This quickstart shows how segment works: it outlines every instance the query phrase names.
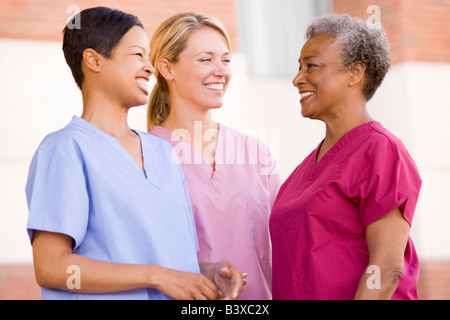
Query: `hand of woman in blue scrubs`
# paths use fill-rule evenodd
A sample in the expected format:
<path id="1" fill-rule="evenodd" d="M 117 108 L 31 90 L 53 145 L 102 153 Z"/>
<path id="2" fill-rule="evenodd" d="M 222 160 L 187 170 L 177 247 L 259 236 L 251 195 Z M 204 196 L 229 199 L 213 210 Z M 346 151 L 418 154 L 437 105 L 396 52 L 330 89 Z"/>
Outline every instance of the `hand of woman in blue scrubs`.
<path id="1" fill-rule="evenodd" d="M 216 300 L 220 298 L 219 288 L 207 277 L 203 274 L 183 272 L 158 266 L 153 266 L 157 271 L 153 276 L 155 284 L 155 288 L 167 295 L 178 300 Z"/>

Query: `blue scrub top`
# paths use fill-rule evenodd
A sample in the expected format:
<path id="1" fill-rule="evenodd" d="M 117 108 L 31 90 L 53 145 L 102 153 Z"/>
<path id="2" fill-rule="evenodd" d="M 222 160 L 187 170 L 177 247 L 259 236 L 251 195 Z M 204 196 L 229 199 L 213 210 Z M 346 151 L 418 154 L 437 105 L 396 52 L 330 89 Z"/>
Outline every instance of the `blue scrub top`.
<path id="1" fill-rule="evenodd" d="M 115 263 L 156 265 L 188 272 L 200 272 L 197 258 L 198 244 L 192 212 L 184 175 L 172 152 L 172 145 L 159 137 L 135 130 L 141 141 L 145 173 L 114 138 L 81 118 L 75 116 L 66 127 L 47 136 L 37 150 L 31 163 L 26 188 L 29 211 L 27 230 L 32 241 L 33 229 L 70 235 L 74 241 L 73 253 L 97 260 Z M 83 294 L 67 291 L 42 288 L 42 299 L 168 299 L 169 297 L 154 289 L 144 289 L 108 294 Z"/>

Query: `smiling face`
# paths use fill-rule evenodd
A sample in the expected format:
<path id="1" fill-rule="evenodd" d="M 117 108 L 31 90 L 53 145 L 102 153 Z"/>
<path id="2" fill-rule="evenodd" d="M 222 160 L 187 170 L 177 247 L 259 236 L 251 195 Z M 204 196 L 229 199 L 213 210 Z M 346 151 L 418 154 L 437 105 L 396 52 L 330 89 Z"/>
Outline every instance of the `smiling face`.
<path id="1" fill-rule="evenodd" d="M 334 42 L 334 38 L 327 35 L 317 35 L 306 42 L 302 49 L 299 61 L 300 65 L 299 72 L 293 81 L 293 85 L 298 88 L 301 97 L 300 101 L 302 108 L 302 115 L 307 118 L 324 120 L 328 117 L 333 117 L 340 109 L 347 93 L 347 89 L 348 71 L 345 71 L 341 65 L 341 60 L 338 49 L 331 47 Z"/>
<path id="2" fill-rule="evenodd" d="M 153 67 L 149 61 L 149 42 L 145 32 L 141 27 L 135 26 L 130 29 L 123 37 L 113 51 L 111 58 L 102 58 L 102 79 L 105 83 L 104 87 L 111 96 L 112 99 L 125 106 L 130 107 L 143 105 L 147 103 L 149 94 L 148 84 L 150 77 L 154 72 Z"/>
<path id="3" fill-rule="evenodd" d="M 190 106 L 204 110 L 219 108 L 223 105 L 223 99 L 231 77 L 230 61 L 231 63 L 231 54 L 224 38 L 218 31 L 208 27 L 203 27 L 192 32 L 189 36 L 185 48 L 178 57 L 177 62 L 171 65 L 171 74 L 168 80 L 172 102 L 188 107 Z"/>

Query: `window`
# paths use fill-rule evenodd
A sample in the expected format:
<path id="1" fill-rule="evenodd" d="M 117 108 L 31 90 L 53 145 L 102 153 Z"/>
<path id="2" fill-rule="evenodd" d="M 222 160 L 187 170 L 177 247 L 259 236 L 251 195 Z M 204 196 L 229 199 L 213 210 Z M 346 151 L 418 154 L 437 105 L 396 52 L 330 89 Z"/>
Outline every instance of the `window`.
<path id="1" fill-rule="evenodd" d="M 305 41 L 305 33 L 307 27 L 314 17 L 330 11 L 331 7 L 331 0 L 236 0 L 237 4 L 241 38 L 241 47 L 247 58 L 248 71 L 254 76 L 267 77 L 293 77 L 298 69 L 298 60 L 301 48 Z"/>

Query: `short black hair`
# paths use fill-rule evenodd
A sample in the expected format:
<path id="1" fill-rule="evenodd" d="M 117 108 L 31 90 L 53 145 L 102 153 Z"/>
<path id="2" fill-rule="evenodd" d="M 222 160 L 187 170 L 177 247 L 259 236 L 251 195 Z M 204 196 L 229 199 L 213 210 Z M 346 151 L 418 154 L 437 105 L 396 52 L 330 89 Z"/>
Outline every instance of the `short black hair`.
<path id="1" fill-rule="evenodd" d="M 114 49 L 125 34 L 134 26 L 144 27 L 136 16 L 118 10 L 105 7 L 96 7 L 83 10 L 76 15 L 65 27 L 63 31 L 63 50 L 65 59 L 71 70 L 78 87 L 81 89 L 84 78 L 84 75 L 81 69 L 81 65 L 84 49 L 91 48 L 106 58 L 110 58 Z M 79 21 L 79 27 L 74 27 L 71 22 L 71 21 Z"/>

